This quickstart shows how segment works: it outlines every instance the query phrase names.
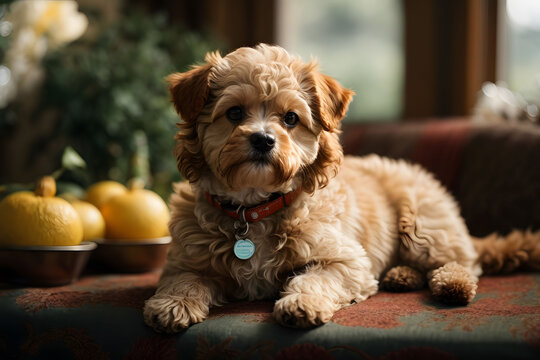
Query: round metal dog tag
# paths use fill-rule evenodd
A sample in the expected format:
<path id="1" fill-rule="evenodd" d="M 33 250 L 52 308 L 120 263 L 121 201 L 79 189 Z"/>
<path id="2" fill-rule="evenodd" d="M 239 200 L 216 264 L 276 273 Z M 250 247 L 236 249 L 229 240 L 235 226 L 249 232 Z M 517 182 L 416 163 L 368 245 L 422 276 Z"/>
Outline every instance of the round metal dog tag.
<path id="1" fill-rule="evenodd" d="M 252 257 L 254 253 L 255 249 L 255 245 L 254 244 L 251 240 L 247 239 L 238 239 L 235 244 L 234 247 L 234 253 L 236 257 L 242 260 L 246 260 Z"/>

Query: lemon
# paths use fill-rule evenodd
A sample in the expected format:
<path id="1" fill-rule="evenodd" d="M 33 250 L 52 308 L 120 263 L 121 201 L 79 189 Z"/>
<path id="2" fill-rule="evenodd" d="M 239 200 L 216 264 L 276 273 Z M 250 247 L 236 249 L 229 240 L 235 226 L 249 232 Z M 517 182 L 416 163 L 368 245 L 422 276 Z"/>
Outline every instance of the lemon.
<path id="1" fill-rule="evenodd" d="M 136 181 L 131 181 L 128 191 L 122 194 L 113 197 L 102 206 L 101 211 L 106 223 L 106 237 L 109 239 L 127 239 L 132 240 L 162 237 L 168 234 L 169 211 L 167 206 L 160 196 L 154 192 L 143 188 L 144 183 Z"/>
<path id="2" fill-rule="evenodd" d="M 77 245 L 83 240 L 83 228 L 79 216 L 73 207 L 65 200 L 54 196 L 56 191 L 56 185 L 53 177 L 44 177 L 39 183 L 34 193 L 24 191 L 11 194 L 0 202 L 0 245 L 42 246 L 69 245 Z"/>
<path id="3" fill-rule="evenodd" d="M 98 182 L 90 186 L 87 190 L 85 196 L 83 200 L 88 202 L 100 209 L 108 200 L 117 195 L 125 193 L 128 189 L 120 183 L 113 181 L 108 180 L 104 181 Z"/>
<path id="4" fill-rule="evenodd" d="M 99 238 L 103 238 L 105 234 L 105 222 L 103 217 L 99 209 L 90 203 L 85 201 L 72 201 L 71 204 L 78 214 L 82 222 L 83 230 L 83 241 Z"/>

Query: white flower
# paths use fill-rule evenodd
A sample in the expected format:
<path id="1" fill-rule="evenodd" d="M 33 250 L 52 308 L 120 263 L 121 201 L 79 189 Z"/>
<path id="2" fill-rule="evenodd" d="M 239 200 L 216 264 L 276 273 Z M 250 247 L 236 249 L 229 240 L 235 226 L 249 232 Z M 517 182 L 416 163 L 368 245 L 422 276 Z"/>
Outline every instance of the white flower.
<path id="1" fill-rule="evenodd" d="M 0 89 L 0 108 L 5 107 L 17 94 L 26 93 L 39 86 L 44 76 L 41 61 L 48 49 L 55 48 L 77 39 L 85 32 L 88 25 L 88 20 L 86 16 L 78 11 L 77 2 L 72 0 L 56 1 L 43 1 L 21 0 L 13 3 L 10 8 L 5 20 L 12 23 L 10 48 L 6 52 L 4 61 L 10 71 L 9 82 Z"/>
<path id="2" fill-rule="evenodd" d="M 43 1 L 21 0 L 12 4 L 10 10 L 7 20 L 14 24 L 13 32 L 17 32 L 23 29 L 30 29 L 35 32 L 37 37 L 43 36 L 47 37 L 51 45 L 58 46 L 77 39 L 83 34 L 88 25 L 88 18 L 83 14 L 78 12 L 78 6 L 76 2 L 72 0 L 54 1 Z"/>
<path id="3" fill-rule="evenodd" d="M 58 1 L 59 5 L 58 12 L 54 18 L 47 31 L 52 46 L 57 46 L 76 40 L 86 31 L 88 24 L 87 16 L 77 11 L 77 3 L 74 1 Z"/>
<path id="4" fill-rule="evenodd" d="M 38 20 L 42 15 L 49 2 L 50 1 L 42 1 L 20 0 L 22 1 L 17 1 L 10 5 L 6 20 L 11 22 L 13 25 L 13 31 L 17 32 L 20 29 L 28 27 L 32 27 Z"/>
<path id="5" fill-rule="evenodd" d="M 36 34 L 35 32 L 28 28 L 23 28 L 12 35 L 12 43 L 6 54 L 6 62 L 12 62 L 11 58 L 26 57 L 30 61 L 34 61 L 39 62 L 47 52 L 47 39 Z"/>

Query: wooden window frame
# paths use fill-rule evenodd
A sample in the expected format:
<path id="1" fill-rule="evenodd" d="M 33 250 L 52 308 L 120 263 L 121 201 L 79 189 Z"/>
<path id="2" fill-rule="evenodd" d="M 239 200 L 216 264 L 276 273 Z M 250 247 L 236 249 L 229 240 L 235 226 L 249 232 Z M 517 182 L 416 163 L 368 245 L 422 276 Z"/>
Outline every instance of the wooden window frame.
<path id="1" fill-rule="evenodd" d="M 403 119 L 415 119 L 429 117 L 461 116 L 470 115 L 483 82 L 497 80 L 497 41 L 498 7 L 498 0 L 403 0 L 403 5 L 405 20 L 405 78 Z"/>

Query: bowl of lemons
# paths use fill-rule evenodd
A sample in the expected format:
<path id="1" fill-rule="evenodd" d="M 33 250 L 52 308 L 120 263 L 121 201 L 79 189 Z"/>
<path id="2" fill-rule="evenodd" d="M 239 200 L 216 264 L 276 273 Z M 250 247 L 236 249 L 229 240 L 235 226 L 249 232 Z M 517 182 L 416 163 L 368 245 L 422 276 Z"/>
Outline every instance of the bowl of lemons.
<path id="1" fill-rule="evenodd" d="M 39 181 L 34 192 L 26 191 L 16 192 L 4 198 L 0 203 L 0 279 L 26 285 L 49 286 L 56 286 L 68 284 L 78 279 L 88 260 L 91 252 L 96 248 L 96 244 L 85 238 L 83 223 L 75 207 L 66 200 L 56 196 L 56 184 L 54 178 L 46 176 Z"/>
<path id="2" fill-rule="evenodd" d="M 144 188 L 144 182 L 139 179 L 133 179 L 128 182 L 127 187 L 114 181 L 104 181 L 96 183 L 87 189 L 84 200 L 92 204 L 99 209 L 104 219 L 105 229 L 103 237 L 94 239 L 98 246 L 90 259 L 93 265 L 109 271 L 134 273 L 151 271 L 161 268 L 165 262 L 168 248 L 171 238 L 168 231 L 168 223 L 170 215 L 167 205 L 159 195 L 152 191 Z"/>

